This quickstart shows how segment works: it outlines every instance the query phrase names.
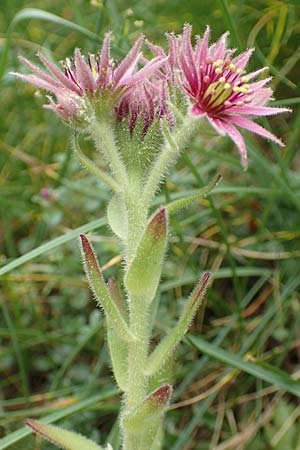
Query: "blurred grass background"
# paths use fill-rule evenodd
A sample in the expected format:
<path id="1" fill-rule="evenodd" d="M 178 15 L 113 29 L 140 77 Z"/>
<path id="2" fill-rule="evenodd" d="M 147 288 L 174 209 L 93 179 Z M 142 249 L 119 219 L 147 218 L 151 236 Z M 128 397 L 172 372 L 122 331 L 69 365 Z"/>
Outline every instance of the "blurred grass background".
<path id="1" fill-rule="evenodd" d="M 23 421 L 28 417 L 47 417 L 103 443 L 106 438 L 117 448 L 119 440 L 117 422 L 119 398 L 111 378 L 101 313 L 96 310 L 84 277 L 76 240 L 70 231 L 83 226 L 90 234 L 107 275 L 120 276 L 119 247 L 105 223 L 105 206 L 110 194 L 105 187 L 84 171 L 72 156 L 69 145 L 69 131 L 53 113 L 42 109 L 45 95 L 7 75 L 10 70 L 25 71 L 16 58 L 19 53 L 32 60 L 40 48 L 57 62 L 71 55 L 76 46 L 87 52 L 97 52 L 106 31 L 113 30 L 115 36 L 113 54 L 117 58 L 123 55 L 141 32 L 154 41 L 165 44 L 164 31 L 180 32 L 184 23 L 191 22 L 195 33 L 202 33 L 207 24 L 212 26 L 214 40 L 230 29 L 230 45 L 241 50 L 255 45 L 256 51 L 251 61 L 251 70 L 269 65 L 276 104 L 293 107 L 293 113 L 261 122 L 284 140 L 287 146 L 283 149 L 245 133 L 249 154 L 249 170 L 242 173 L 238 154 L 228 139 L 217 139 L 209 146 L 197 140 L 185 154 L 159 195 L 158 204 L 201 186 L 219 172 L 223 174 L 223 181 L 209 198 L 172 219 L 171 242 L 161 288 L 161 302 L 154 329 L 155 339 L 172 327 L 187 295 L 203 269 L 211 270 L 216 278 L 208 295 L 205 312 L 197 316 L 189 336 L 179 350 L 175 371 L 175 400 L 167 417 L 165 450 L 300 450 L 300 386 L 291 380 L 300 378 L 300 300 L 299 296 L 300 180 L 299 138 L 300 76 L 300 18 L 298 1 L 254 0 L 173 1 L 79 0 L 1 0 L 0 17 L 1 84 L 0 155 L 0 308 L 0 449 L 50 449 L 54 447 L 23 431 Z"/>

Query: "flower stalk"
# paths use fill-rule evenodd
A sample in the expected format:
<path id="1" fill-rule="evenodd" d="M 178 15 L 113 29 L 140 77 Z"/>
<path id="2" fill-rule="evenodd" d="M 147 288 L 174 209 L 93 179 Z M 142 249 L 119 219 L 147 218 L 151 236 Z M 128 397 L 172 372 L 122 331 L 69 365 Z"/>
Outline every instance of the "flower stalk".
<path id="1" fill-rule="evenodd" d="M 142 55 L 143 35 L 139 38 L 122 62 L 114 62 L 110 55 L 111 33 L 104 40 L 101 53 L 85 58 L 77 48 L 73 58 L 65 61 L 62 71 L 40 54 L 39 59 L 46 72 L 26 59 L 20 59 L 32 71 L 30 75 L 15 73 L 17 77 L 49 92 L 47 108 L 53 110 L 72 128 L 74 153 L 87 170 L 107 185 L 113 193 L 107 208 L 107 222 L 119 241 L 123 252 L 124 266 L 121 290 L 115 278 L 106 283 L 94 252 L 87 236 L 81 235 L 81 246 L 84 265 L 89 284 L 99 307 L 104 311 L 107 327 L 107 339 L 115 379 L 123 394 L 120 423 L 123 440 L 121 450 L 161 450 L 163 441 L 163 417 L 171 398 L 171 361 L 178 345 L 186 333 L 202 301 L 210 280 L 210 272 L 205 272 L 187 300 L 182 314 L 173 328 L 151 352 L 150 314 L 151 304 L 157 294 L 169 237 L 168 216 L 208 195 L 220 179 L 220 174 L 207 186 L 194 194 L 162 205 L 153 215 L 151 209 L 154 197 L 167 174 L 207 120 L 219 134 L 229 136 L 238 148 L 243 166 L 247 166 L 247 152 L 243 137 L 236 127 L 248 130 L 282 145 L 278 138 L 252 120 L 256 117 L 287 112 L 286 108 L 273 108 L 267 105 L 272 95 L 272 89 L 265 86 L 269 79 L 252 82 L 264 69 L 247 74 L 246 67 L 253 50 L 249 50 L 233 58 L 234 50 L 227 49 L 227 32 L 214 44 L 209 46 L 210 28 L 192 46 L 190 26 L 185 26 L 182 35 L 168 34 L 169 52 L 149 42 L 147 44 L 154 57 L 149 60 Z M 71 450 L 102 450 L 102 447 L 75 433 L 36 421 L 30 420 L 26 424 L 37 433 L 63 448 Z M 81 150 L 78 140 L 80 132 L 91 140 L 107 166 L 107 170 L 100 169 Z"/>

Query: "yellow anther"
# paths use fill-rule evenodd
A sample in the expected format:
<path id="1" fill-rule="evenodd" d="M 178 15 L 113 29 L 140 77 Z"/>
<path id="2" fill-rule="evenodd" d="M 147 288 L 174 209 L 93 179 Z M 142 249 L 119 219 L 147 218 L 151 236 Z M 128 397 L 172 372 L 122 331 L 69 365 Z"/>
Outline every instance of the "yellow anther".
<path id="1" fill-rule="evenodd" d="M 233 72 L 235 72 L 236 68 L 235 64 L 231 63 L 230 65 L 229 63 L 229 69 Z"/>
<path id="2" fill-rule="evenodd" d="M 215 71 L 217 74 L 220 74 L 224 71 L 220 68 L 216 68 Z"/>
<path id="3" fill-rule="evenodd" d="M 213 63 L 214 67 L 219 67 L 223 65 L 224 63 L 224 61 L 220 59 L 217 60 Z"/>
<path id="4" fill-rule="evenodd" d="M 243 86 L 240 88 L 240 92 L 245 94 L 248 93 L 248 89 Z"/>
<path id="5" fill-rule="evenodd" d="M 248 84 L 244 84 L 243 87 L 248 90 L 250 89 L 250 85 Z"/>
<path id="6" fill-rule="evenodd" d="M 219 80 L 220 83 L 225 83 L 226 80 L 224 76 L 222 76 Z"/>
<path id="7" fill-rule="evenodd" d="M 234 92 L 240 92 L 240 87 L 236 86 L 234 86 L 233 89 Z"/>
<path id="8" fill-rule="evenodd" d="M 248 83 L 249 79 L 247 76 L 243 76 L 242 78 L 241 76 L 241 81 L 244 83 Z"/>
<path id="9" fill-rule="evenodd" d="M 225 83 L 224 88 L 225 90 L 226 88 L 226 90 L 231 88 L 231 84 L 229 83 Z"/>
<path id="10" fill-rule="evenodd" d="M 243 73 L 243 69 L 239 68 L 236 70 L 236 71 L 238 75 L 241 75 Z"/>

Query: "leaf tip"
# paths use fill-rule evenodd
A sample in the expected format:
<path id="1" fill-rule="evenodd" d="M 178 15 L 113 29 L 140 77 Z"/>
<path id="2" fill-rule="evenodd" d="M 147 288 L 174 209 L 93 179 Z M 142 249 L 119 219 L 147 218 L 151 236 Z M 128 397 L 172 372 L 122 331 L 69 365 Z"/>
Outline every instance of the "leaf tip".
<path id="1" fill-rule="evenodd" d="M 165 237 L 167 233 L 167 212 L 165 207 L 161 207 L 151 220 L 148 227 L 149 232 L 153 238 L 153 239 L 157 240 L 162 237 Z"/>

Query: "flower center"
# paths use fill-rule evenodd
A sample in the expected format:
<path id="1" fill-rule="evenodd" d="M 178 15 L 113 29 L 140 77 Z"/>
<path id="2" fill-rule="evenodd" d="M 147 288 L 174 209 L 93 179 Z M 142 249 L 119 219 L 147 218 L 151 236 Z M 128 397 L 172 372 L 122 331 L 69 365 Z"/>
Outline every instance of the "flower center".
<path id="1" fill-rule="evenodd" d="M 249 84 L 247 76 L 243 75 L 244 71 L 240 68 L 237 68 L 229 59 L 224 61 L 220 59 L 214 61 L 212 58 L 207 58 L 205 66 L 200 66 L 200 77 L 199 90 L 196 96 L 197 102 L 201 109 L 212 115 L 218 115 L 227 109 L 233 106 L 242 106 L 247 103 L 250 103 L 252 99 L 251 97 L 252 91 Z"/>

